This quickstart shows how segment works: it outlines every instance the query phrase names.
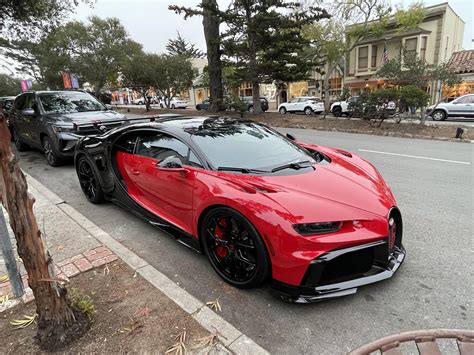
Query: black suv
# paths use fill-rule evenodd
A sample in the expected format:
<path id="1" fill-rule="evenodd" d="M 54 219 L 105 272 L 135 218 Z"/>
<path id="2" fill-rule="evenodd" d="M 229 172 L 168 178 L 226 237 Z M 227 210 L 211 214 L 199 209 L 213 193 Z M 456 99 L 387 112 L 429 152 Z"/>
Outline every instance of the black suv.
<path id="1" fill-rule="evenodd" d="M 91 95 L 82 91 L 39 91 L 37 92 L 27 92 L 20 95 L 16 98 L 9 116 L 9 122 L 12 133 L 13 140 L 17 149 L 22 151 L 30 147 L 38 148 L 44 151 L 47 162 L 52 166 L 58 166 L 67 158 L 73 158 L 75 147 L 78 140 L 85 135 L 97 134 L 98 125 L 110 128 L 120 125 L 126 119 L 124 115 L 111 111 L 103 104 Z M 75 124 L 80 124 L 79 130 Z M 115 122 L 106 123 L 111 120 Z"/>
<path id="2" fill-rule="evenodd" d="M 252 112 L 254 111 L 253 106 L 253 97 L 251 96 L 243 96 L 245 97 L 241 97 L 241 99 L 247 106 L 247 111 Z M 266 112 L 267 111 L 269 107 L 267 99 L 262 97 L 261 99 L 260 97 L 261 104 L 261 108 L 263 112 Z"/>

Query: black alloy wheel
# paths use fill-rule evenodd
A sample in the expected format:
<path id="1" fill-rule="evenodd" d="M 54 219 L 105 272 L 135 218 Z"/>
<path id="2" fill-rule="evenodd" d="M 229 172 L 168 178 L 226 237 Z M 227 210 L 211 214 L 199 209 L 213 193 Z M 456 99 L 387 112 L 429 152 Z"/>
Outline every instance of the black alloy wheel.
<path id="1" fill-rule="evenodd" d="M 251 288 L 259 285 L 266 279 L 269 274 L 270 268 L 270 263 L 268 254 L 265 245 L 253 226 L 244 216 L 232 209 L 225 207 L 220 207 L 210 211 L 205 217 L 201 226 L 201 235 L 205 252 L 212 266 L 219 275 L 227 282 L 235 287 L 244 288 Z"/>
<path id="2" fill-rule="evenodd" d="M 342 108 L 339 106 L 337 106 L 333 108 L 332 112 L 335 117 L 340 117 L 342 114 Z"/>
<path id="3" fill-rule="evenodd" d="M 43 151 L 46 159 L 49 165 L 55 167 L 62 165 L 62 161 L 61 159 L 56 153 L 50 138 L 48 136 L 44 136 L 42 140 Z"/>
<path id="4" fill-rule="evenodd" d="M 20 152 L 26 151 L 28 149 L 28 145 L 24 144 L 21 140 L 18 134 L 15 129 L 12 129 L 12 138 L 15 145 L 16 149 Z"/>
<path id="5" fill-rule="evenodd" d="M 77 173 L 79 180 L 80 185 L 83 192 L 89 201 L 93 203 L 98 204 L 104 201 L 104 195 L 97 176 L 91 164 L 87 158 L 83 156 L 79 160 L 77 167 Z"/>

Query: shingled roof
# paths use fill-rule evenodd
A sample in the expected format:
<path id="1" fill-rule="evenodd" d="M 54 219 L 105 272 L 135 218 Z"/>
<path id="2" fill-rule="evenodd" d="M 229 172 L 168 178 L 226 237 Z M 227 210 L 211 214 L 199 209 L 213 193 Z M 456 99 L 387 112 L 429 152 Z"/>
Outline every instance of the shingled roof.
<path id="1" fill-rule="evenodd" d="M 451 57 L 448 64 L 450 68 L 452 68 L 456 73 L 461 74 L 466 73 L 470 73 L 474 72 L 474 50 L 463 50 L 465 51 L 454 52 Z"/>

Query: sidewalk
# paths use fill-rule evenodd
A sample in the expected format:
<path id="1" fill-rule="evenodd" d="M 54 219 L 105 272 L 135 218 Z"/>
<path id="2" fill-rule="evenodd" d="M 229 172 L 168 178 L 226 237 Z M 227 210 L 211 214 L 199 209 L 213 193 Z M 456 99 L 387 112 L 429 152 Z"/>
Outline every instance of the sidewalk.
<path id="1" fill-rule="evenodd" d="M 205 303 L 197 299 L 120 243 L 73 208 L 67 203 L 34 179 L 27 176 L 30 192 L 35 198 L 34 210 L 48 248 L 55 263 L 58 278 L 68 279 L 82 273 L 101 267 L 118 259 L 126 263 L 129 267 L 155 287 L 157 297 L 167 298 L 173 302 L 165 302 L 173 305 L 173 309 L 167 306 L 166 312 L 171 312 L 178 317 L 182 314 L 190 318 L 211 335 L 216 334 L 219 340 L 221 352 L 234 352 L 240 354 L 266 354 L 266 351 L 208 307 Z M 8 283 L 0 283 L 0 296 L 11 293 Z M 6 274 L 6 269 L 0 253 L 0 275 Z M 22 275 L 26 274 L 23 265 L 19 262 L 20 271 Z M 29 295 L 28 302 L 33 298 Z M 25 284 L 27 277 L 23 277 Z M 16 245 L 15 239 L 12 244 Z"/>

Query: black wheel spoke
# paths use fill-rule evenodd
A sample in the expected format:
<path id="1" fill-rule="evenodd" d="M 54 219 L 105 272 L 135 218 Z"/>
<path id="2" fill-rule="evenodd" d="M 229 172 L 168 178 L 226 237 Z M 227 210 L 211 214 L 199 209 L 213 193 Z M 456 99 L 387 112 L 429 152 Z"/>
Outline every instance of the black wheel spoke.
<path id="1" fill-rule="evenodd" d="M 235 282 L 245 282 L 250 280 L 253 276 L 257 267 L 257 249 L 253 240 L 253 234 L 248 230 L 244 221 L 229 214 L 221 213 L 209 219 L 205 231 L 207 248 L 211 262 L 218 270 L 228 278 Z"/>

